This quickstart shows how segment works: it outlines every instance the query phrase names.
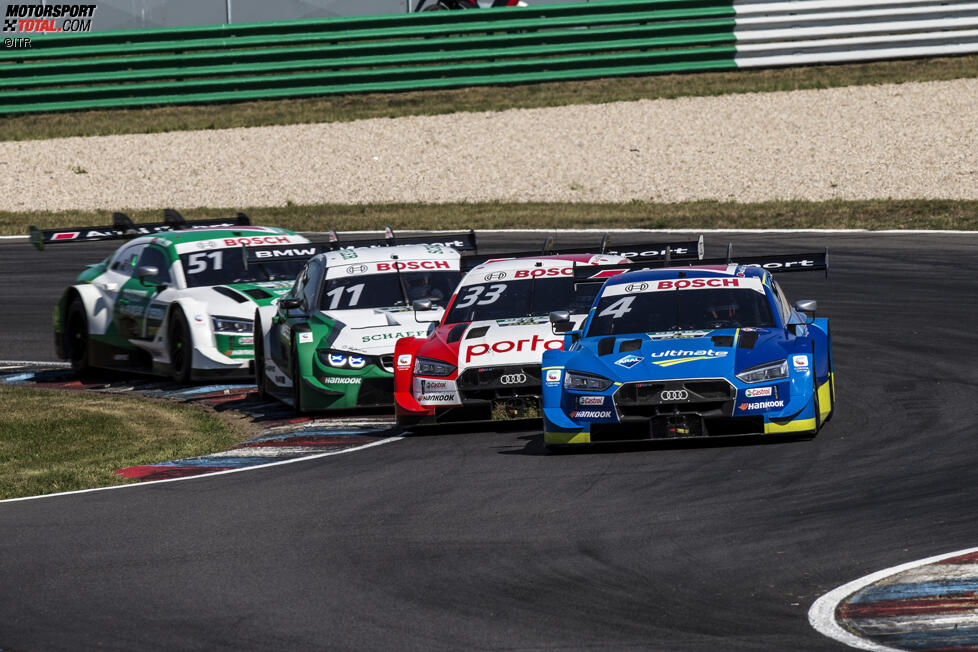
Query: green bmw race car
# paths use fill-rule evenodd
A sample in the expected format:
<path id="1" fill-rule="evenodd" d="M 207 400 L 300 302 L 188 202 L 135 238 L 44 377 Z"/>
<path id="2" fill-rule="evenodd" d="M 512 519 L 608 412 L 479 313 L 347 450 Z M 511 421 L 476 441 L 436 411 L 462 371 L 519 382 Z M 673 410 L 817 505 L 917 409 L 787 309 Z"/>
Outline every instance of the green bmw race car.
<path id="1" fill-rule="evenodd" d="M 292 404 L 297 411 L 393 405 L 394 346 L 399 338 L 425 336 L 432 322 L 439 320 L 460 279 L 460 252 L 475 249 L 475 233 L 454 236 L 434 235 L 394 239 L 388 230 L 387 246 L 359 246 L 318 253 L 309 259 L 291 292 L 273 305 L 259 306 L 254 314 L 255 370 L 257 387 L 264 394 Z M 261 247 L 249 253 L 249 261 L 286 259 L 295 248 Z M 411 308 L 414 301 L 428 299 L 432 309 L 418 314 Z"/>
<path id="2" fill-rule="evenodd" d="M 49 230 L 31 229 L 31 241 L 39 250 L 48 244 L 127 239 L 112 255 L 83 271 L 61 297 L 54 310 L 54 338 L 58 357 L 69 360 L 79 373 L 92 367 L 127 369 L 170 376 L 180 382 L 219 376 L 251 377 L 253 364 L 252 320 L 256 306 L 265 306 L 289 291 L 303 263 L 295 261 L 273 261 L 247 267 L 245 250 L 258 245 L 298 245 L 310 242 L 304 237 L 280 228 L 253 226 L 243 213 L 232 219 L 185 221 L 176 211 L 168 210 L 163 223 L 135 224 L 124 214 L 115 213 L 113 225 Z"/>

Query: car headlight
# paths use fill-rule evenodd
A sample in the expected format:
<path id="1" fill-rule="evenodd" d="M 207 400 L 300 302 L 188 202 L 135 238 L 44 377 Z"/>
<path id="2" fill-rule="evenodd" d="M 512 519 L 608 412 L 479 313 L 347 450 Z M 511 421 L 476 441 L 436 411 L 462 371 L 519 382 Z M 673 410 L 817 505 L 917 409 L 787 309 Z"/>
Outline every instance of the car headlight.
<path id="1" fill-rule="evenodd" d="M 756 383 L 787 378 L 788 376 L 788 368 L 787 359 L 777 361 L 752 367 L 739 373 L 735 374 L 738 379 L 745 383 Z"/>
<path id="2" fill-rule="evenodd" d="M 320 362 L 328 366 L 339 368 L 350 368 L 356 370 L 361 369 L 368 363 L 368 357 L 364 355 L 333 350 L 318 350 L 317 353 Z"/>
<path id="3" fill-rule="evenodd" d="M 564 388 L 569 390 L 582 391 L 602 391 L 611 386 L 612 381 L 601 376 L 572 371 L 568 370 L 564 376 Z"/>
<path id="4" fill-rule="evenodd" d="M 451 375 L 457 369 L 454 365 L 441 361 L 425 358 L 418 357 L 415 361 L 414 370 L 415 375 L 442 377 Z"/>
<path id="5" fill-rule="evenodd" d="M 253 322 L 250 320 L 228 317 L 212 316 L 212 323 L 214 332 L 227 333 L 251 333 L 253 330 Z"/>

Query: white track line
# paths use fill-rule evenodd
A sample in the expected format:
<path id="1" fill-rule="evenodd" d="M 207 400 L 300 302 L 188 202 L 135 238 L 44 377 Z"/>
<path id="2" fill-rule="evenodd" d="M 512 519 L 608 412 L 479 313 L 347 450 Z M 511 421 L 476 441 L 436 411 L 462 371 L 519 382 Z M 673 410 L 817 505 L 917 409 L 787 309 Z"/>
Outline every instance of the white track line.
<path id="1" fill-rule="evenodd" d="M 857 636 L 842 628 L 835 619 L 835 612 L 840 602 L 852 594 L 873 583 L 892 575 L 957 556 L 978 552 L 978 547 L 943 554 L 912 562 L 879 571 L 848 583 L 829 592 L 818 599 L 813 603 L 808 613 L 809 622 L 813 628 L 828 637 L 855 648 L 880 652 L 899 652 L 899 649 L 882 645 Z"/>
<path id="2" fill-rule="evenodd" d="M 237 469 L 232 469 L 184 477 L 142 482 L 89 489 L 80 490 L 0 500 L 0 504 L 88 493 L 120 489 L 127 489 L 179 481 L 203 479 L 222 475 L 249 471 L 316 459 L 331 456 L 349 453 L 401 440 L 402 436 L 393 436 L 373 442 L 355 447 L 297 458 Z"/>
<path id="3" fill-rule="evenodd" d="M 68 362 L 46 361 L 33 361 L 11 360 L 0 360 L 0 369 L 29 365 L 36 366 L 40 366 L 69 367 L 72 365 Z"/>

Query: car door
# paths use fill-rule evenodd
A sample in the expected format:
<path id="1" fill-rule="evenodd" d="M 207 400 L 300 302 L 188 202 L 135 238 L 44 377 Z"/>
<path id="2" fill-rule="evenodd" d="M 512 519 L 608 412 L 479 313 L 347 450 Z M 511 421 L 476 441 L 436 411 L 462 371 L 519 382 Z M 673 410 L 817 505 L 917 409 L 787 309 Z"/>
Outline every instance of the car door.
<path id="1" fill-rule="evenodd" d="M 134 243 L 120 249 L 114 257 L 106 273 L 99 278 L 96 283 L 112 304 L 112 324 L 118 335 L 128 339 L 138 339 L 140 335 L 142 312 L 146 309 L 142 302 L 145 289 L 134 275 L 142 252 L 146 248 L 146 243 Z"/>
<path id="2" fill-rule="evenodd" d="M 135 268 L 153 267 L 159 270 L 157 274 L 147 277 L 142 282 L 134 276 L 133 280 L 146 292 L 142 297 L 129 299 L 133 314 L 138 313 L 136 327 L 139 339 L 154 339 L 164 319 L 168 305 L 171 301 L 173 282 L 169 260 L 163 248 L 152 244 L 144 249 Z"/>

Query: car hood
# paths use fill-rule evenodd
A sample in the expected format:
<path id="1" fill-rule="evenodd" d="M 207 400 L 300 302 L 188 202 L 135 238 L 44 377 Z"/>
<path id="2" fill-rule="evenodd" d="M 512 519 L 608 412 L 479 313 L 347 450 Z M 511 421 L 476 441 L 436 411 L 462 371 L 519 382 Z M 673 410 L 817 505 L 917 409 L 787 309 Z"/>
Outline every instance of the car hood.
<path id="1" fill-rule="evenodd" d="M 784 331 L 777 329 L 716 329 L 707 331 L 682 331 L 663 333 L 646 333 L 590 338 L 581 341 L 579 354 L 567 363 L 568 368 L 598 373 L 621 382 L 658 379 L 689 378 L 732 378 L 734 374 L 748 368 L 788 356 Z"/>
<path id="2" fill-rule="evenodd" d="M 526 317 L 472 322 L 465 326 L 464 334 L 452 344 L 447 342 L 452 328 L 458 329 L 461 325 L 440 326 L 439 335 L 445 334 L 447 347 L 454 348 L 454 357 L 460 373 L 470 367 L 480 367 L 527 364 L 540 364 L 543 352 L 562 348 L 564 336 L 554 334 L 548 316 L 538 317 Z M 583 320 L 583 316 L 574 316 L 575 328 Z"/>
<path id="3" fill-rule="evenodd" d="M 332 344 L 332 348 L 373 355 L 392 354 L 397 340 L 403 337 L 423 337 L 428 334 L 430 323 L 417 321 L 413 309 L 401 307 L 386 308 L 322 311 L 323 316 L 343 325 Z M 443 310 L 439 309 L 425 313 L 439 319 Z"/>
<path id="4" fill-rule="evenodd" d="M 293 285 L 293 281 L 270 281 L 267 282 L 242 283 L 189 288 L 179 291 L 179 298 L 187 298 L 199 301 L 205 304 L 209 314 L 250 320 L 254 318 L 255 307 L 269 305 L 276 299 L 288 293 Z"/>

